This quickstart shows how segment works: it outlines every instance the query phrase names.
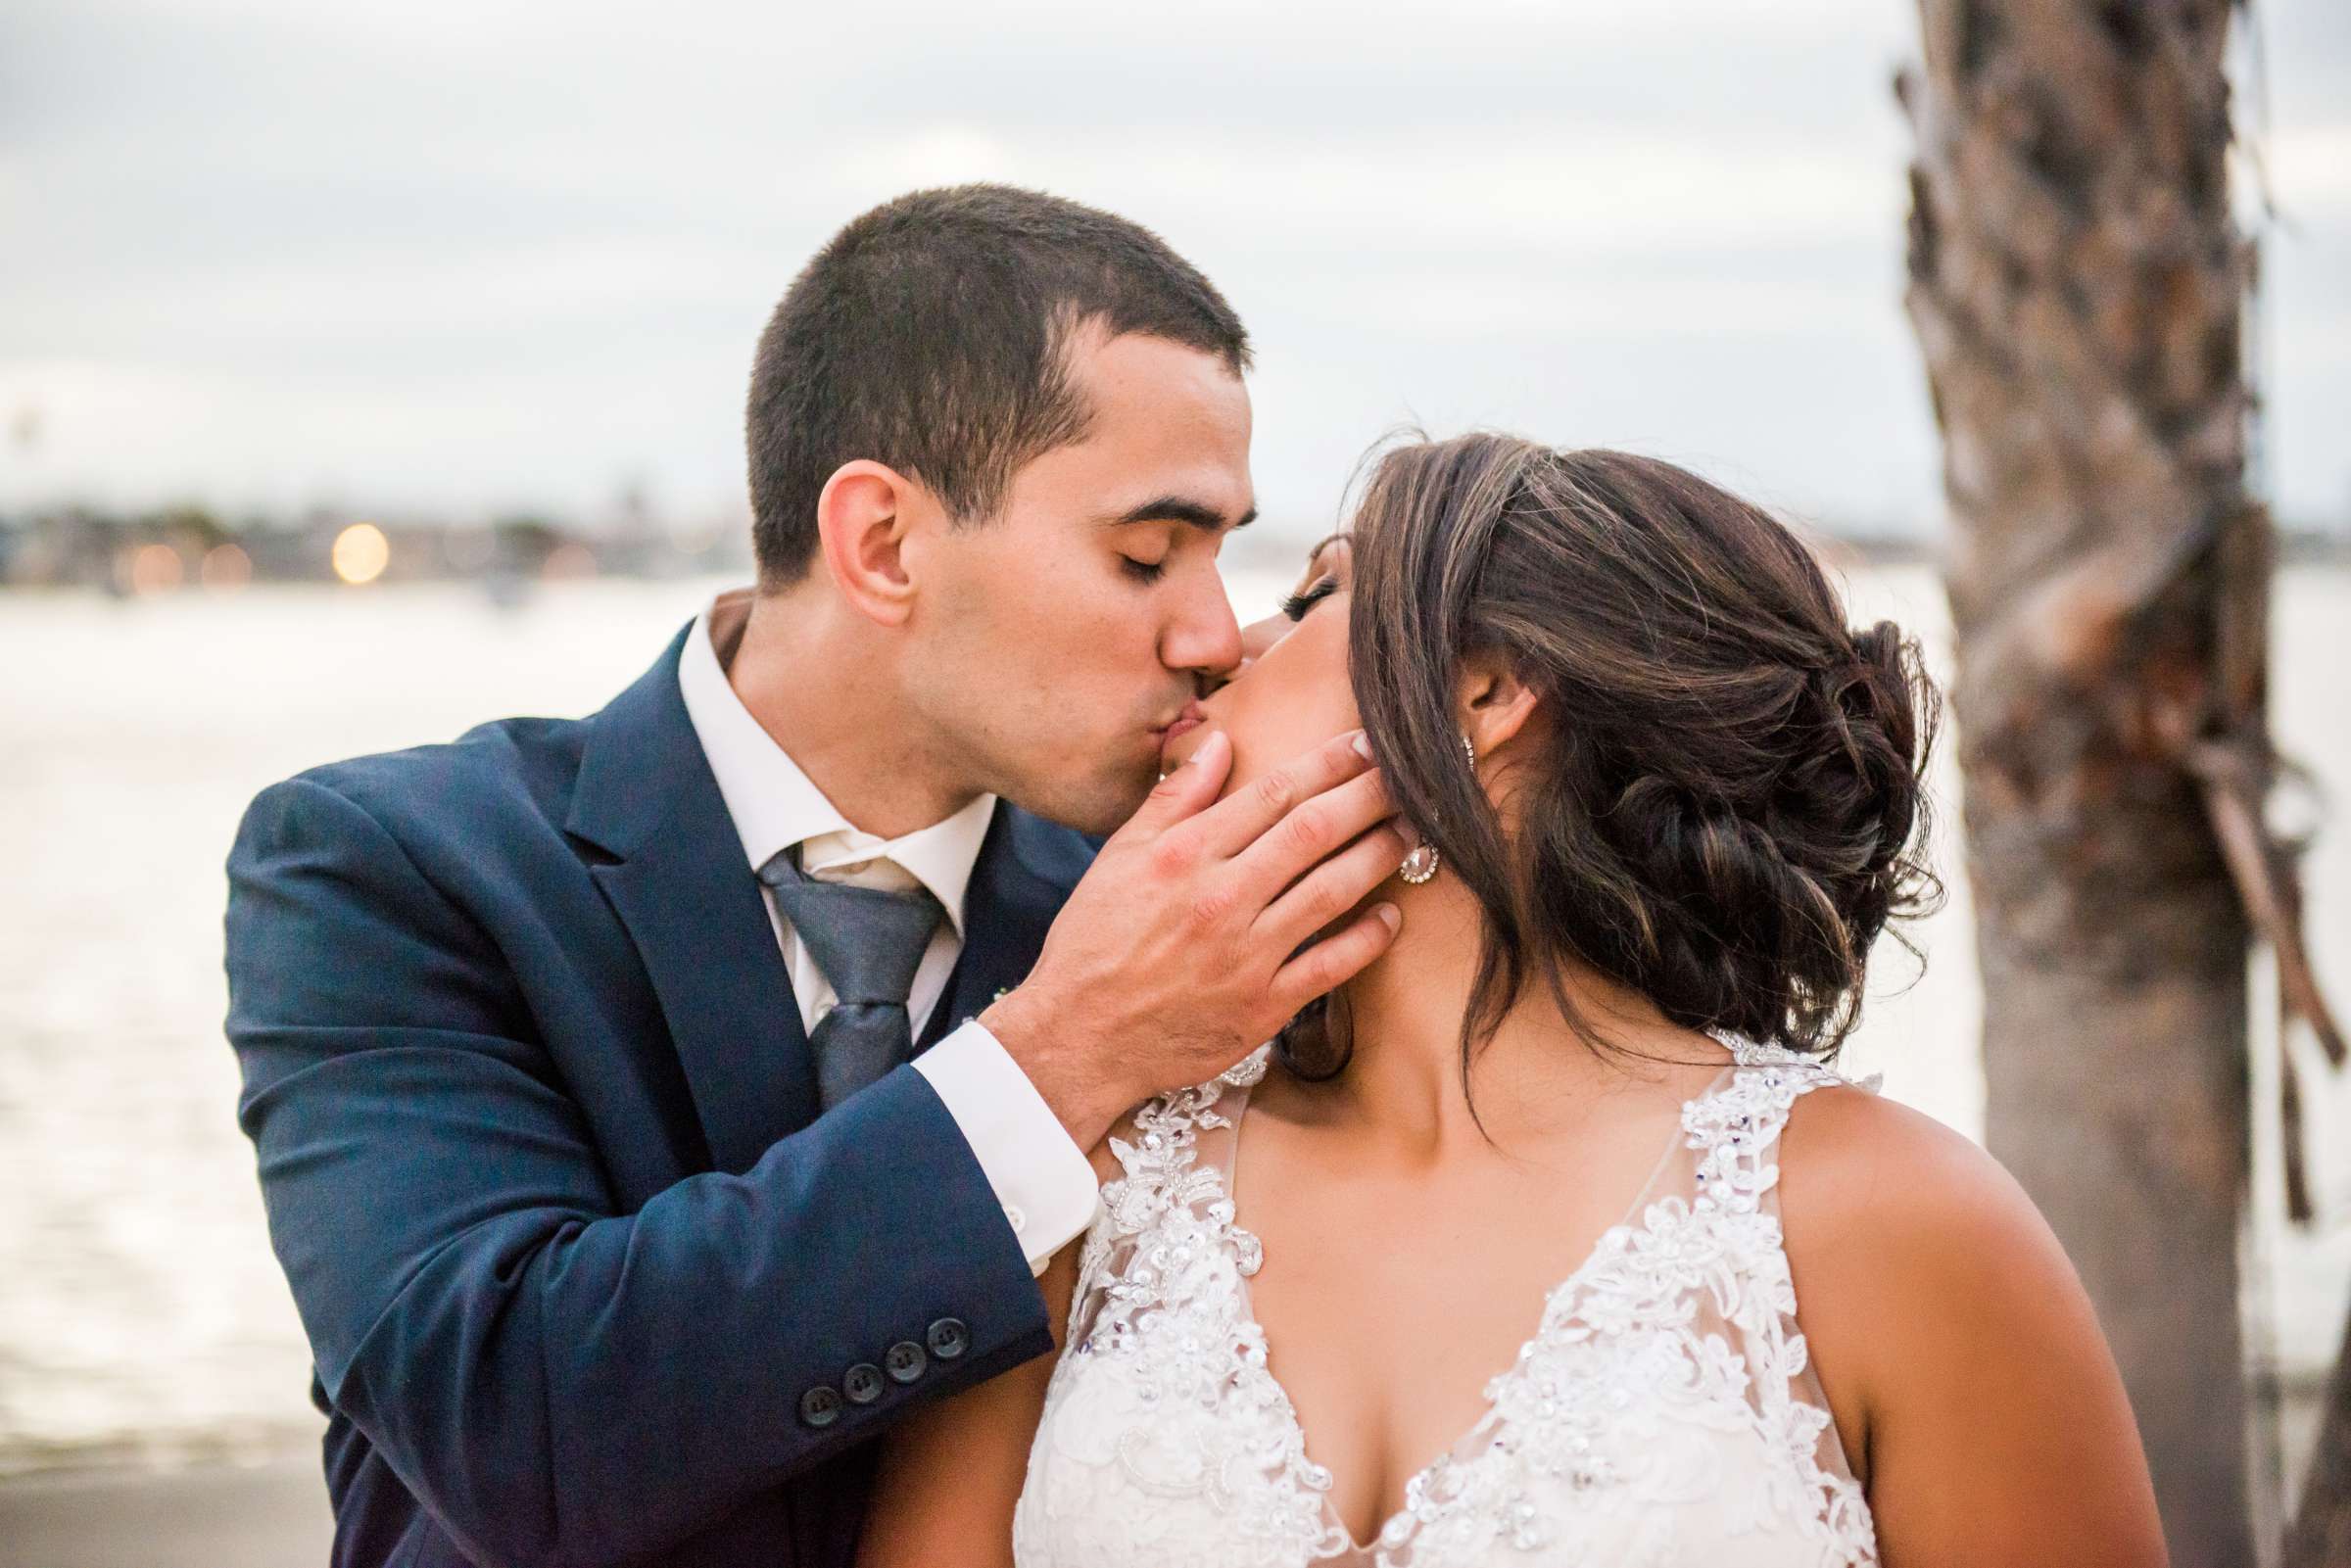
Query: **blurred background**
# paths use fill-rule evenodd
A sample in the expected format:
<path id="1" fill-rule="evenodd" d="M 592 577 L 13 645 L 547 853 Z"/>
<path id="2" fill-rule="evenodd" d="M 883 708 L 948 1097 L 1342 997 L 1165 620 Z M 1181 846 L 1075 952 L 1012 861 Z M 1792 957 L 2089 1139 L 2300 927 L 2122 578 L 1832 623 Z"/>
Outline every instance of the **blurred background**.
<path id="1" fill-rule="evenodd" d="M 1475 424 L 1670 456 L 1768 504 L 1821 539 L 1864 617 L 1894 614 L 1950 664 L 1941 445 L 1901 290 L 1912 139 L 1891 82 L 1919 52 L 1917 12 L 1892 0 L 1398 6 L 854 6 L 813 15 L 678 5 L 315 7 L 285 0 L 12 0 L 0 17 L 0 1563 L 322 1563 L 326 1526 L 303 1338 L 268 1249 L 220 1023 L 221 864 L 240 808 L 264 784 L 322 759 L 432 740 L 503 713 L 587 713 L 637 674 L 715 590 L 749 576 L 739 416 L 754 336 L 803 260 L 849 215 L 906 188 L 985 177 L 1045 188 L 1144 221 L 1219 281 L 1257 340 L 1255 472 L 1265 520 L 1226 552 L 1244 620 L 1271 609 L 1368 443 L 1404 420 L 1443 435 Z M 2232 44 L 2240 222 L 2261 245 L 2252 485 L 2282 530 L 2270 644 L 2278 739 L 2339 795 L 2351 770 L 2351 13 L 2336 0 L 2263 0 Z M 2351 1096 L 2323 1076 L 2304 1086 L 2318 1223 L 2279 1218 L 2274 1040 L 2255 1029 L 2255 1172 L 2242 1314 L 2255 1400 L 2253 1507 L 2274 1525 L 2299 1476 L 2351 1289 Z M 1924 929 L 1925 971 L 1890 952 L 1851 1062 L 1896 1096 L 1981 1137 L 1980 1004 L 1950 745 L 1938 778 L 1952 903 Z M 2351 843 L 2336 832 L 2305 860 L 2309 943 L 2340 993 L 2351 959 Z"/>

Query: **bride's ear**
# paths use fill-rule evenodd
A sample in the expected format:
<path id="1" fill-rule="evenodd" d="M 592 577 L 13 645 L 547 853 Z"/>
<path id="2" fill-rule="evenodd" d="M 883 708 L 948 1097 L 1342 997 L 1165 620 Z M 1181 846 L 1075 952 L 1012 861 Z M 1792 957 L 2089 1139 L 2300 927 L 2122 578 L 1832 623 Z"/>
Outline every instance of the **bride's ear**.
<path id="1" fill-rule="evenodd" d="M 1457 708 L 1463 730 L 1479 759 L 1487 758 L 1517 736 L 1535 714 L 1539 701 L 1537 692 L 1499 654 L 1483 653 L 1465 659 L 1457 686 Z"/>

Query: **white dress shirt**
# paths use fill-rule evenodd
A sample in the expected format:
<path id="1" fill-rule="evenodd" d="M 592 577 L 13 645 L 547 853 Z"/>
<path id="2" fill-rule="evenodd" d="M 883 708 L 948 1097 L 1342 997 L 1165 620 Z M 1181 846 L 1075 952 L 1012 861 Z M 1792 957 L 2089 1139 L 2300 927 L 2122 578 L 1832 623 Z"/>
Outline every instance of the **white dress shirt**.
<path id="1" fill-rule="evenodd" d="M 851 826 L 744 706 L 727 679 L 718 640 L 730 655 L 741 632 L 747 590 L 721 595 L 697 619 L 680 659 L 681 695 L 752 870 L 798 844 L 803 870 L 820 879 L 894 890 L 926 886 L 947 912 L 918 967 L 907 1005 L 917 1038 L 939 1001 L 963 945 L 964 896 L 997 801 L 984 794 L 938 824 L 884 841 Z M 1090 1164 L 1023 1071 L 988 1030 L 974 1020 L 961 1025 L 914 1062 L 953 1117 L 1003 1208 L 1034 1274 L 1092 1219 L 1098 1187 Z M 778 907 L 771 889 L 762 889 L 805 1028 L 811 1031 L 836 1003 L 833 987 Z"/>

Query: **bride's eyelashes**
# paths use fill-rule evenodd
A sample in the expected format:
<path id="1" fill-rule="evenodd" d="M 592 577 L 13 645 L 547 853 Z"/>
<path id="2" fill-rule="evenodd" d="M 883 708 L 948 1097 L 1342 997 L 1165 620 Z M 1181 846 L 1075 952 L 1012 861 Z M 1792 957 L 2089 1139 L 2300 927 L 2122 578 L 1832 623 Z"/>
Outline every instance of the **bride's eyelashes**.
<path id="1" fill-rule="evenodd" d="M 1313 605 L 1336 592 L 1338 586 L 1335 578 L 1324 577 L 1301 592 L 1286 596 L 1280 607 L 1281 614 L 1294 622 L 1300 621 Z"/>

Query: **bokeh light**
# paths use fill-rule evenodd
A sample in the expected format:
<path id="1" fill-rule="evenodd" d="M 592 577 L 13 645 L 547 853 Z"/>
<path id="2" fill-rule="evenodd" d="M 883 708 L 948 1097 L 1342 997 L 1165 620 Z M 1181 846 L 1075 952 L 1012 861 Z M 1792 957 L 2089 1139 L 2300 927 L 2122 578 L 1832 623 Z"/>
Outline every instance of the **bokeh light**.
<path id="1" fill-rule="evenodd" d="M 168 544 L 152 543 L 138 547 L 130 553 L 120 576 L 131 593 L 143 595 L 168 592 L 181 586 L 185 576 L 185 564 L 177 550 Z"/>
<path id="2" fill-rule="evenodd" d="M 347 585 L 360 586 L 373 582 L 385 571 L 390 559 L 390 545 L 384 533 L 372 523 L 361 522 L 349 525 L 338 535 L 332 547 L 331 562 L 336 576 Z"/>
<path id="3" fill-rule="evenodd" d="M 231 590 L 245 587 L 252 577 L 252 562 L 247 552 L 236 544 L 224 543 L 213 546 L 200 560 L 198 575 L 201 585 L 210 590 Z"/>
<path id="4" fill-rule="evenodd" d="M 574 541 L 561 544 L 549 553 L 542 567 L 542 576 L 549 582 L 576 581 L 595 577 L 598 572 L 598 563 L 592 550 L 581 543 Z"/>

